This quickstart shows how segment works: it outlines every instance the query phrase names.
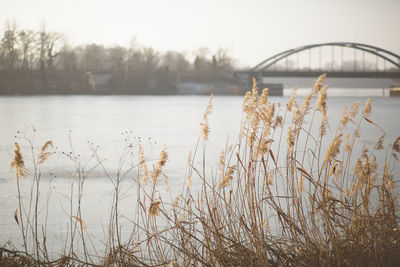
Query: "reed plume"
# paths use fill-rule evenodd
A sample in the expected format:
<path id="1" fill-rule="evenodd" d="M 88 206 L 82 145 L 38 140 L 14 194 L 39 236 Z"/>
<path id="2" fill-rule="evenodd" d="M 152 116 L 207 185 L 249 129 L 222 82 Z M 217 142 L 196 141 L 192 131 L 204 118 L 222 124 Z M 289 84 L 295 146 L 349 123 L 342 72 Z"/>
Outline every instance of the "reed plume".
<path id="1" fill-rule="evenodd" d="M 141 184 L 142 183 L 146 184 L 148 180 L 148 171 L 147 166 L 145 162 L 145 158 L 142 146 L 139 143 L 138 154 L 138 167 L 142 172 L 142 176 L 138 178 L 140 179 L 138 180 Z"/>
<path id="2" fill-rule="evenodd" d="M 342 135 L 340 134 L 336 136 L 335 136 L 332 142 L 328 147 L 327 151 L 324 157 L 323 162 L 324 164 L 331 161 L 332 159 L 336 157 L 336 155 L 341 151 L 339 150 L 342 139 L 341 140 Z"/>
<path id="3" fill-rule="evenodd" d="M 200 123 L 201 129 L 201 136 L 203 140 L 204 141 L 208 141 L 209 127 L 208 120 L 208 116 L 211 112 L 212 108 L 212 104 L 213 94 L 211 94 L 209 99 L 208 104 L 205 111 L 203 115 L 203 122 Z"/>
<path id="4" fill-rule="evenodd" d="M 244 98 L 243 99 L 242 109 L 243 111 L 246 115 L 246 117 L 248 116 L 251 111 L 249 104 L 249 101 L 251 97 L 251 92 L 249 91 L 248 90 L 245 94 Z"/>
<path id="5" fill-rule="evenodd" d="M 393 150 L 398 153 L 400 153 L 400 136 L 396 138 L 392 146 Z"/>
<path id="6" fill-rule="evenodd" d="M 358 108 L 360 104 L 360 102 L 356 101 L 358 102 L 353 103 L 353 104 L 350 110 L 349 115 L 349 119 L 352 120 L 358 112 Z"/>
<path id="7" fill-rule="evenodd" d="M 371 109 L 371 100 L 372 99 L 368 98 L 365 103 L 362 113 L 362 115 L 368 117 L 370 115 L 372 107 Z"/>
<path id="8" fill-rule="evenodd" d="M 307 94 L 303 101 L 301 106 L 303 114 L 304 117 L 307 113 L 308 113 L 311 108 L 310 103 L 311 100 L 313 95 L 311 91 L 309 94 Z"/>
<path id="9" fill-rule="evenodd" d="M 342 113 L 341 117 L 340 122 L 343 127 L 345 127 L 347 123 L 349 120 L 348 110 L 348 106 L 345 106 Z"/>
<path id="10" fill-rule="evenodd" d="M 225 174 L 221 180 L 219 186 L 221 188 L 223 188 L 229 186 L 230 182 L 233 178 L 234 171 L 236 167 L 237 166 L 230 166 L 227 170 Z"/>
<path id="11" fill-rule="evenodd" d="M 259 106 L 265 105 L 266 104 L 268 100 L 268 96 L 269 90 L 268 88 L 264 88 L 260 97 L 259 102 Z"/>
<path id="12" fill-rule="evenodd" d="M 376 151 L 377 150 L 379 150 L 383 149 L 383 145 L 385 134 L 386 133 L 382 133 L 382 134 L 378 140 L 378 141 L 375 146 Z"/>
<path id="13" fill-rule="evenodd" d="M 19 144 L 16 142 L 14 142 L 15 149 L 14 150 L 14 157 L 10 165 L 10 168 L 15 170 L 15 172 L 14 179 L 18 179 L 19 177 L 23 177 L 26 175 L 27 171 L 27 170 L 25 167 L 24 160 L 20 150 Z"/>
<path id="14" fill-rule="evenodd" d="M 305 98 L 301 106 L 291 96 L 287 106 L 272 103 L 265 88 L 259 97 L 255 78 L 252 90 L 246 93 L 243 102 L 243 118 L 237 143 L 233 143 L 221 152 L 214 169 L 206 169 L 206 147 L 204 142 L 203 169 L 199 165 L 195 152 L 187 158 L 187 167 L 182 183 L 182 191 L 174 198 L 170 195 L 170 202 L 165 202 L 156 186 L 159 176 L 164 174 L 163 169 L 168 159 L 166 148 L 162 150 L 150 174 L 153 187 L 137 186 L 137 209 L 133 210 L 134 219 L 123 216 L 132 224 L 133 232 L 121 237 L 120 208 L 118 190 L 125 193 L 122 186 L 116 188 L 112 211 L 110 237 L 107 247 L 108 252 L 105 259 L 99 255 L 99 264 L 84 251 L 86 259 L 79 258 L 76 247 L 71 245 L 70 253 L 59 261 L 66 265 L 135 266 L 234 266 L 397 266 L 400 261 L 400 239 L 398 215 L 398 182 L 393 175 L 398 173 L 398 156 L 400 152 L 400 136 L 384 151 L 384 131 L 373 146 L 360 146 L 361 140 L 357 140 L 363 122 L 373 123 L 367 118 L 371 114 L 370 101 L 366 102 L 357 124 L 354 120 L 358 113 L 359 101 L 344 109 L 336 131 L 327 130 L 326 86 L 322 84 L 326 75 L 321 75 L 314 84 L 313 89 Z M 34 227 L 35 220 L 25 217 L 29 214 L 19 198 L 20 204 L 13 216 L 24 234 Z M 205 142 L 208 137 L 208 116 L 212 109 L 212 94 L 202 119 L 201 135 Z M 17 143 L 11 168 L 16 169 L 16 176 L 25 166 Z M 139 144 L 138 159 L 138 177 L 147 173 L 146 160 L 142 148 Z M 71 217 L 71 228 L 77 225 L 85 228 L 78 212 L 76 217 Z M 52 265 L 47 258 L 36 256 L 41 260 L 29 265 Z M 314 118 L 318 110 L 322 115 L 322 122 L 315 125 Z M 192 176 L 199 192 L 192 193 L 191 184 Z M 30 235 L 23 240 L 33 240 L 34 246 L 39 242 Z M 317 98 L 314 109 L 311 104 L 313 96 Z M 331 143 L 326 143 L 324 138 L 327 134 L 331 139 Z M 26 232 L 23 226 L 25 222 L 29 227 Z M 89 235 L 80 233 L 82 239 Z"/>
<path id="15" fill-rule="evenodd" d="M 160 153 L 160 158 L 155 165 L 154 167 L 153 165 L 153 170 L 150 174 L 150 176 L 152 183 L 155 186 L 157 184 L 157 180 L 160 175 L 162 172 L 162 168 L 165 164 L 167 160 L 168 157 L 165 146 Z"/>
<path id="16" fill-rule="evenodd" d="M 323 86 L 323 87 L 319 92 L 318 98 L 316 104 L 316 110 L 318 110 L 321 112 L 323 120 L 323 122 L 327 123 L 326 112 L 326 102 L 327 94 L 326 92 L 328 87 L 327 86 Z"/>
<path id="17" fill-rule="evenodd" d="M 48 140 L 50 141 L 45 142 L 45 143 L 42 147 L 39 153 L 38 158 L 38 164 L 40 164 L 44 162 L 52 153 L 53 152 L 47 152 L 46 150 L 50 147 L 54 148 L 53 147 L 53 145 L 52 141 Z"/>
<path id="18" fill-rule="evenodd" d="M 296 94 L 296 90 L 297 92 L 298 87 L 296 87 L 292 89 L 290 98 L 286 105 L 287 112 L 288 111 L 292 111 L 292 107 L 294 102 L 296 101 L 294 101 Z"/>
<path id="19" fill-rule="evenodd" d="M 316 79 L 316 80 L 312 88 L 312 93 L 313 95 L 317 95 L 320 91 L 323 85 L 323 82 L 327 75 L 326 73 L 321 75 Z"/>
<path id="20" fill-rule="evenodd" d="M 160 211 L 160 207 L 159 207 L 161 203 L 161 200 L 158 199 L 154 201 L 151 201 L 149 209 L 149 217 L 156 216 L 158 216 Z"/>

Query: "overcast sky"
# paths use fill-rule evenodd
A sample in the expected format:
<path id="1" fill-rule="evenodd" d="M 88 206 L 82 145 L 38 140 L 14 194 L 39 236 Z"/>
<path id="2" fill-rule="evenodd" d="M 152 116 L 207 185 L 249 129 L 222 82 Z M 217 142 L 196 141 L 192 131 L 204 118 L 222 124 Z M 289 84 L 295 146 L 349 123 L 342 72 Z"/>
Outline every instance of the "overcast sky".
<path id="1" fill-rule="evenodd" d="M 40 24 L 44 21 L 48 30 L 58 31 L 66 34 L 70 44 L 75 45 L 91 43 L 128 45 L 133 36 L 143 46 L 151 46 L 159 51 L 176 50 L 191 53 L 202 47 L 208 47 L 212 52 L 220 47 L 229 49 L 231 55 L 243 66 L 251 66 L 272 55 L 284 50 L 307 44 L 337 41 L 359 42 L 378 46 L 400 54 L 400 0 L 252 0 L 107 0 L 0 0 L 0 22 L 3 31 L 6 19 L 15 19 L 19 28 L 39 29 Z"/>

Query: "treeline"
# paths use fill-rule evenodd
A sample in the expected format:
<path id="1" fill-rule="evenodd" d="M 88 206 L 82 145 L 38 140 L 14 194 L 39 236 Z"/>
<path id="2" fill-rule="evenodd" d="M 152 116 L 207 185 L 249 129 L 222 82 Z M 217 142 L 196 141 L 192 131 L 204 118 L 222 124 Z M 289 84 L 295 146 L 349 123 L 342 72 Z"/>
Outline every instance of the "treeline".
<path id="1" fill-rule="evenodd" d="M 233 61 L 226 49 L 218 49 L 213 56 L 206 48 L 198 50 L 191 61 L 185 53 L 174 51 L 161 53 L 150 47 L 142 47 L 133 41 L 128 47 L 117 45 L 106 47 L 100 44 L 90 44 L 71 47 L 62 33 L 47 31 L 44 25 L 37 31 L 17 28 L 15 23 L 6 22 L 0 43 L 0 94 L 8 94 L 25 93 L 29 94 L 52 93 L 94 93 L 102 90 L 118 93 L 126 93 L 147 94 L 151 93 L 164 94 L 171 94 L 176 92 L 178 81 L 202 82 L 230 80 Z"/>

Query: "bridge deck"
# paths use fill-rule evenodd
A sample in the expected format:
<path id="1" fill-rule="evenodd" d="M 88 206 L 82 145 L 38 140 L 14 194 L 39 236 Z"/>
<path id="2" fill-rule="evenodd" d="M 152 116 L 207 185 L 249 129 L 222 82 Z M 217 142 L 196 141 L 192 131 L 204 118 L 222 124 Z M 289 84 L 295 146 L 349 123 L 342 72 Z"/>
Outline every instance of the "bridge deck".
<path id="1" fill-rule="evenodd" d="M 400 72 L 350 72 L 328 71 L 265 71 L 254 73 L 247 71 L 237 71 L 234 73 L 240 74 L 244 74 L 261 77 L 317 77 L 323 73 L 327 73 L 327 77 L 336 77 L 357 78 L 400 78 Z"/>

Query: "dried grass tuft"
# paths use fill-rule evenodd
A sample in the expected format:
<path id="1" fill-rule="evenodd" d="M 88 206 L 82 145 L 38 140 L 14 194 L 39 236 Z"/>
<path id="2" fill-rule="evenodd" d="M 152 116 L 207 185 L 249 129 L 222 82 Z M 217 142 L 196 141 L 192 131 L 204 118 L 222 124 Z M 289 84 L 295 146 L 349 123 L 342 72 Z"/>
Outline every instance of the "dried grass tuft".
<path id="1" fill-rule="evenodd" d="M 50 140 L 46 142 L 45 143 L 42 147 L 39 153 L 38 158 L 38 164 L 40 164 L 47 160 L 48 157 L 53 154 L 52 152 L 48 152 L 46 151 L 49 147 L 53 148 L 53 144 Z"/>
<path id="2" fill-rule="evenodd" d="M 20 150 L 19 144 L 16 142 L 14 142 L 15 147 L 14 152 L 14 157 L 10 165 L 10 168 L 15 170 L 15 172 L 14 179 L 18 179 L 19 177 L 23 177 L 26 175 L 27 171 L 27 170 L 25 167 L 24 160 Z"/>

